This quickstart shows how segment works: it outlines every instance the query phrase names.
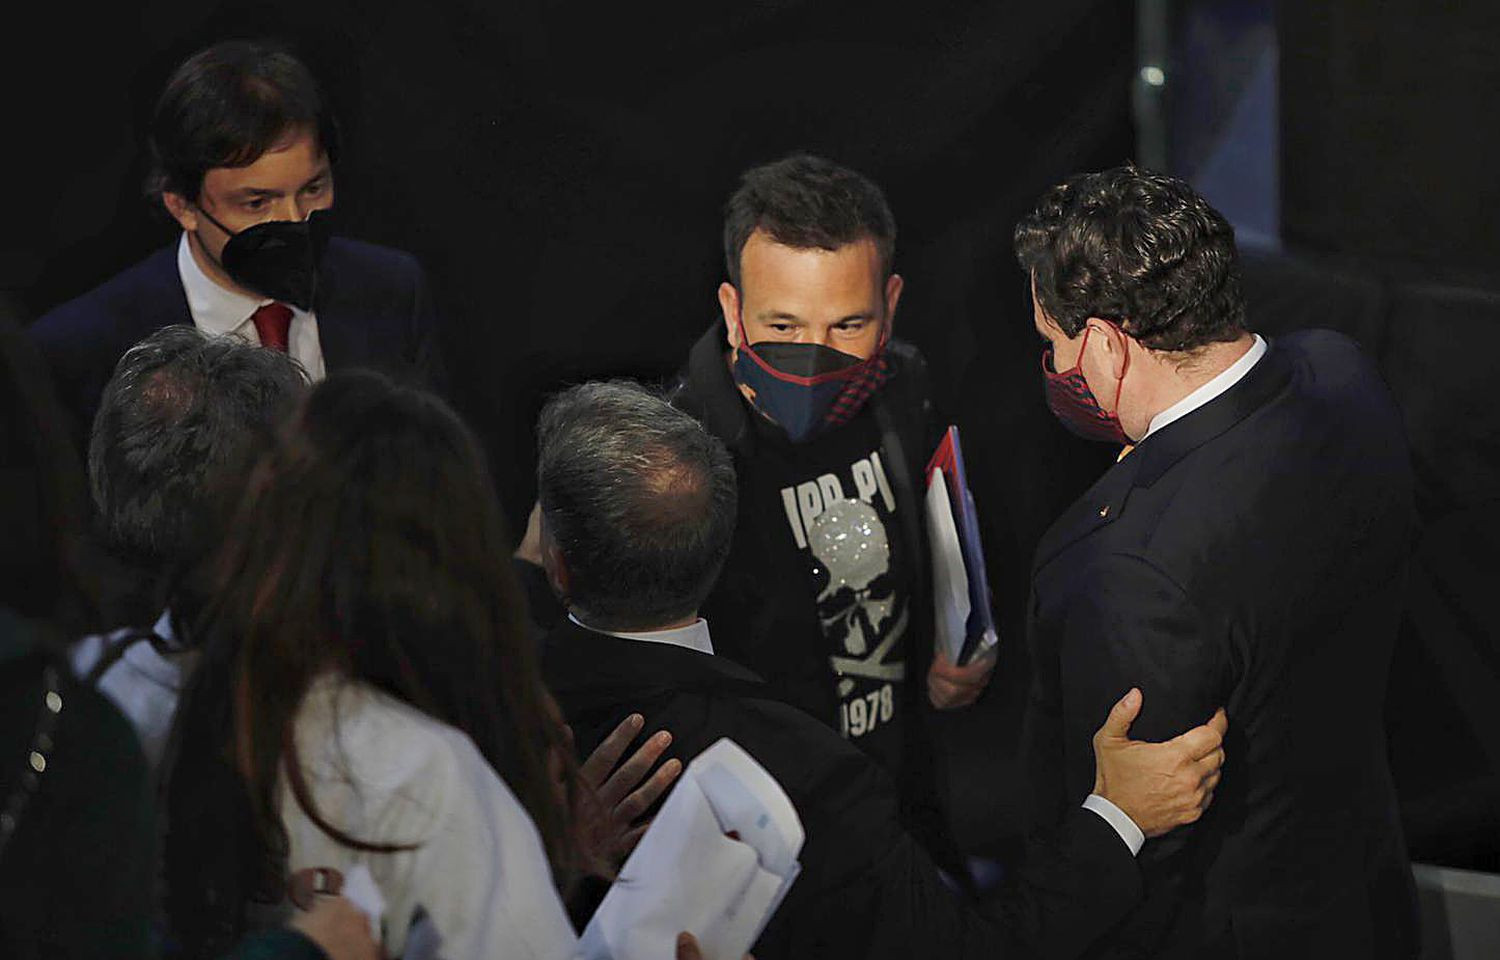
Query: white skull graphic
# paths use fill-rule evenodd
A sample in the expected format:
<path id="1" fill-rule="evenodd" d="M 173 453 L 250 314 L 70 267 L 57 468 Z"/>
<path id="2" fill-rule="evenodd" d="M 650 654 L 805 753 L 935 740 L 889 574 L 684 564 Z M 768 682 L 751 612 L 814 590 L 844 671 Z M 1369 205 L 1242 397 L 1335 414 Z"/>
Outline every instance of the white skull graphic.
<path id="1" fill-rule="evenodd" d="M 894 611 L 895 595 L 888 578 L 882 579 L 890 567 L 890 548 L 884 524 L 872 506 L 858 499 L 831 502 L 808 526 L 808 540 L 811 553 L 828 575 L 828 583 L 817 598 L 818 613 L 827 637 L 841 643 L 849 656 L 864 657 L 870 655 Z"/>

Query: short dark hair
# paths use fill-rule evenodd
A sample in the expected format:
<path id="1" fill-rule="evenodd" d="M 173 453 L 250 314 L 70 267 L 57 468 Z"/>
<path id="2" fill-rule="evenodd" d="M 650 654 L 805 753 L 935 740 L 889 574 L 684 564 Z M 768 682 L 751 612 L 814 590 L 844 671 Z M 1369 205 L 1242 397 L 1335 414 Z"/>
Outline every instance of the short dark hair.
<path id="1" fill-rule="evenodd" d="M 247 166 L 287 139 L 289 133 L 302 127 L 311 130 L 331 160 L 337 160 L 338 132 L 332 112 L 311 72 L 288 51 L 272 43 L 237 40 L 219 43 L 192 56 L 176 70 L 157 101 L 149 134 L 150 170 L 146 183 L 147 195 L 157 200 L 163 192 L 174 192 L 196 202 L 206 173 L 213 168 Z"/>
<path id="2" fill-rule="evenodd" d="M 709 593 L 727 554 L 735 525 L 737 495 L 735 470 L 726 448 L 693 417 L 670 406 L 661 396 L 633 382 L 613 381 L 580 384 L 548 402 L 539 419 L 538 497 L 548 538 L 561 553 L 569 573 L 569 601 L 594 628 L 616 630 L 649 629 L 696 612 Z"/>
<path id="3" fill-rule="evenodd" d="M 301 367 L 287 354 L 254 346 L 235 337 L 211 337 L 190 326 L 170 326 L 152 334 L 123 355 L 104 390 L 91 433 L 88 456 L 90 486 L 107 546 L 118 556 L 149 571 L 159 571 L 182 560 L 209 519 L 215 495 L 272 440 L 276 427 L 302 394 L 307 382 Z"/>
<path id="4" fill-rule="evenodd" d="M 723 235 L 726 266 L 731 283 L 740 286 L 740 256 L 751 235 L 760 228 L 777 243 L 796 248 L 834 250 L 863 239 L 873 239 L 880 253 L 884 274 L 890 273 L 895 248 L 896 224 L 881 188 L 861 174 L 819 157 L 807 154 L 796 154 L 747 170 L 726 205 Z"/>
<path id="5" fill-rule="evenodd" d="M 1049 190 L 1015 229 L 1014 240 L 1018 261 L 1034 278 L 1036 296 L 1044 312 L 1070 337 L 1076 336 L 1091 316 L 1111 320 L 1144 345 L 1155 350 L 1188 351 L 1215 342 L 1234 340 L 1244 332 L 1245 307 L 1240 288 L 1233 227 L 1183 180 L 1127 166 L 1076 176 Z"/>

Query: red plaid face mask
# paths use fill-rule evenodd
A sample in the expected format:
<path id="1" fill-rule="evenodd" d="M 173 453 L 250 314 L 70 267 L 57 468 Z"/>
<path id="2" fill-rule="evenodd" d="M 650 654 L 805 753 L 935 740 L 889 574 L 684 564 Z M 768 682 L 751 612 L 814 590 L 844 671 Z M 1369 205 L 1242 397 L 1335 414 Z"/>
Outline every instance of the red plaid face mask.
<path id="1" fill-rule="evenodd" d="M 734 379 L 754 393 L 753 405 L 784 430 L 793 443 L 806 442 L 828 429 L 849 422 L 889 378 L 889 364 L 886 353 L 888 326 L 871 356 L 863 360 L 822 345 L 766 341 L 749 345 L 742 322 L 740 326 L 741 343 L 732 370 Z"/>
<path id="2" fill-rule="evenodd" d="M 1087 439 L 1118 444 L 1127 444 L 1131 442 L 1117 417 L 1124 376 L 1128 372 L 1129 354 L 1127 349 L 1124 368 L 1118 383 L 1112 411 L 1105 411 L 1094 396 L 1081 369 L 1082 360 L 1090 331 L 1086 328 L 1077 363 L 1069 370 L 1059 373 L 1053 371 L 1053 351 L 1050 345 L 1043 350 L 1043 370 L 1047 403 L 1054 415 L 1074 434 Z"/>

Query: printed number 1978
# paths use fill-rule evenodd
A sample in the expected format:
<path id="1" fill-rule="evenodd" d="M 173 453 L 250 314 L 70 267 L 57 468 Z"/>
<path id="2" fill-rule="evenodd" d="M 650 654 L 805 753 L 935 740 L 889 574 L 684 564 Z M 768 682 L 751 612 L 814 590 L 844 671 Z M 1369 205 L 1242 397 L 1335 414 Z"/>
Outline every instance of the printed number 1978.
<path id="1" fill-rule="evenodd" d="M 859 737 L 872 731 L 878 724 L 891 721 L 894 710 L 894 697 L 892 684 L 887 683 L 879 689 L 841 703 L 841 731 L 845 737 Z"/>

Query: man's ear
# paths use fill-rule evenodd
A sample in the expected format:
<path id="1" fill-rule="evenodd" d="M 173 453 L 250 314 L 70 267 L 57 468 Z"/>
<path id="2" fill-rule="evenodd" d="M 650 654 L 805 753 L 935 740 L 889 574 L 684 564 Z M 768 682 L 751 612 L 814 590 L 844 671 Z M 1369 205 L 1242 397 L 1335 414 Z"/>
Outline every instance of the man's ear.
<path id="1" fill-rule="evenodd" d="M 544 569 L 553 592 L 566 607 L 571 578 L 566 562 L 554 541 L 544 533 L 541 540 L 541 551 Z"/>
<path id="2" fill-rule="evenodd" d="M 888 277 L 885 286 L 886 324 L 893 324 L 896 314 L 897 305 L 904 286 L 903 278 L 898 274 L 893 273 Z"/>
<path id="3" fill-rule="evenodd" d="M 726 335 L 731 348 L 737 349 L 740 345 L 739 324 L 741 306 L 739 290 L 732 284 L 726 281 L 720 284 L 717 293 L 726 330 Z"/>
<path id="4" fill-rule="evenodd" d="M 183 196 L 175 192 L 166 191 L 162 192 L 162 202 L 169 215 L 186 231 L 193 232 L 197 230 L 199 225 L 196 208 Z"/>
<path id="5" fill-rule="evenodd" d="M 1129 338 L 1116 324 L 1100 318 L 1090 317 L 1086 322 L 1086 326 L 1092 331 L 1093 337 L 1098 339 L 1104 348 L 1110 367 L 1111 376 L 1117 380 L 1125 376 L 1129 346 L 1128 342 Z"/>

